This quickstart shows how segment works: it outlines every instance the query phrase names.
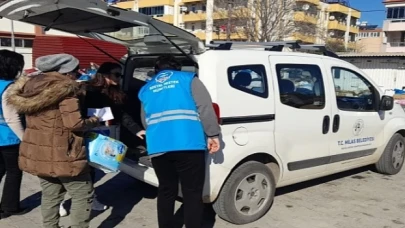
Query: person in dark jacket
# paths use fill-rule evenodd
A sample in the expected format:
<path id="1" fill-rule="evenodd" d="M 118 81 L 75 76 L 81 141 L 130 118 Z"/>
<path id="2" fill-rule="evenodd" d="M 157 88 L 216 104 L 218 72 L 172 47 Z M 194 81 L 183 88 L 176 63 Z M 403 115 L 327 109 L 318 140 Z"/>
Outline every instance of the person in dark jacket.
<path id="1" fill-rule="evenodd" d="M 107 121 L 106 125 L 119 125 L 124 128 L 132 134 L 132 141 L 137 139 L 136 135 L 142 132 L 143 128 L 139 126 L 125 110 L 125 106 L 127 97 L 120 87 L 120 83 L 122 68 L 120 64 L 111 62 L 104 62 L 98 69 L 93 79 L 87 81 L 82 84 L 86 91 L 83 107 L 83 112 L 87 112 L 87 108 L 99 108 L 110 107 L 114 117 L 112 121 Z M 106 210 L 108 207 L 102 203 L 95 197 L 92 205 L 92 209 L 98 211 Z M 66 215 L 67 213 L 62 204 L 60 210 L 60 215 Z M 95 181 L 95 169 L 91 167 L 92 180 Z"/>
<path id="2" fill-rule="evenodd" d="M 183 195 L 184 211 L 184 220 L 186 228 L 201 228 L 202 224 L 204 207 L 202 199 L 206 168 L 206 152 L 215 153 L 220 149 L 219 137 L 220 133 L 220 127 L 215 113 L 210 95 L 206 88 L 194 73 L 181 71 L 181 66 L 173 55 L 164 55 L 158 58 L 155 67 L 156 74 L 142 88 L 139 93 L 139 98 L 142 103 L 142 108 L 146 130 L 146 141 L 148 154 L 152 160 L 152 164 L 158 179 L 159 185 L 157 205 L 158 211 L 158 220 L 159 228 L 170 228 L 175 227 L 174 210 L 175 200 L 178 195 L 179 181 L 181 184 L 181 190 Z"/>
<path id="3" fill-rule="evenodd" d="M 19 145 L 22 139 L 24 132 L 23 125 L 20 116 L 15 108 L 7 104 L 7 95 L 9 91 L 9 86 L 13 84 L 15 80 L 22 72 L 24 65 L 24 59 L 22 55 L 8 50 L 0 50 L 0 93 L 1 97 L 0 116 L 0 183 L 4 176 L 6 176 L 2 194 L 0 210 L 0 219 L 8 217 L 12 215 L 20 215 L 26 213 L 26 210 L 20 207 L 20 190 L 22 178 L 22 171 L 18 168 Z"/>

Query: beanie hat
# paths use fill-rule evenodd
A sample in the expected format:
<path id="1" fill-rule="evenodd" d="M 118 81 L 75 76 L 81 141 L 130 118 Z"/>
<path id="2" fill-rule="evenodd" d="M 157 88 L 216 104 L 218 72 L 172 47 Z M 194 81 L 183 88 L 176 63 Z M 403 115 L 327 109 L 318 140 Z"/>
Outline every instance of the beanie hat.
<path id="1" fill-rule="evenodd" d="M 37 58 L 35 62 L 36 68 L 42 72 L 50 72 L 54 71 L 58 72 L 62 74 L 68 73 L 74 71 L 79 65 L 79 60 L 73 56 L 68 54 L 53 54 L 55 55 L 50 55 L 44 56 Z"/>

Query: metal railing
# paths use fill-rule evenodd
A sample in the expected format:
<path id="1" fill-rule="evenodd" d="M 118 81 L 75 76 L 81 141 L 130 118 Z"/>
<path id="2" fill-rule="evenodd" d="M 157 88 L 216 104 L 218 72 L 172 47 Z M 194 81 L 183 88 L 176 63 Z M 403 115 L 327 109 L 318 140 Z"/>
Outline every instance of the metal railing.
<path id="1" fill-rule="evenodd" d="M 391 47 L 405 47 L 405 42 L 388 42 Z"/>

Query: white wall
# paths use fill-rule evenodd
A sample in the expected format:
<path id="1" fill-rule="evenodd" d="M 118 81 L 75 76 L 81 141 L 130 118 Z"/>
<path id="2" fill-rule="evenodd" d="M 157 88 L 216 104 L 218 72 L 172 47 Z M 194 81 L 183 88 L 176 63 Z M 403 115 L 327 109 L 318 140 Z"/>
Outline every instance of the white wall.
<path id="1" fill-rule="evenodd" d="M 77 36 L 74 34 L 68 33 L 52 29 L 48 31 L 44 34 L 48 35 L 63 36 Z"/>
<path id="2" fill-rule="evenodd" d="M 17 21 L 14 21 L 14 32 L 19 33 L 30 33 L 34 34 L 35 32 L 35 26 L 33 25 Z M 2 19 L 0 19 L 0 30 L 6 32 L 11 32 L 11 20 L 4 18 Z"/>
<path id="3" fill-rule="evenodd" d="M 364 57 L 362 58 L 344 58 L 344 60 L 348 61 L 358 67 L 375 82 L 380 88 L 385 89 L 402 89 L 405 85 L 405 60 L 400 58 L 386 57 L 388 58 L 372 58 Z"/>

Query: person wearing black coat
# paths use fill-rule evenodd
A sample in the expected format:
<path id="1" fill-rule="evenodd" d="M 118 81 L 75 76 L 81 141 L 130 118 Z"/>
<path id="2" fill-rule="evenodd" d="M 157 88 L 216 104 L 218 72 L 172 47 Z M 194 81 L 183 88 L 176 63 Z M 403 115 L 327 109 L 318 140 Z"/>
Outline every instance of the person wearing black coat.
<path id="1" fill-rule="evenodd" d="M 85 91 L 82 106 L 83 115 L 87 115 L 87 108 L 101 108 L 110 107 L 113 115 L 114 119 L 106 122 L 105 125 L 120 125 L 122 134 L 119 139 L 129 147 L 134 147 L 145 144 L 140 138 L 144 133 L 144 129 L 131 116 L 140 116 L 139 112 L 135 113 L 131 113 L 130 102 L 125 94 L 120 87 L 120 83 L 122 68 L 120 64 L 111 62 L 104 62 L 99 68 L 93 79 L 81 83 L 82 90 Z M 93 203 L 92 210 L 102 211 L 107 209 L 107 206 L 99 202 L 95 196 Z M 61 216 L 67 215 L 67 213 L 62 204 L 59 212 Z M 93 184 L 95 181 L 95 169 L 93 168 L 91 174 L 92 174 Z"/>

